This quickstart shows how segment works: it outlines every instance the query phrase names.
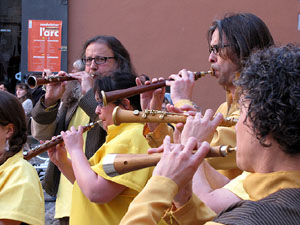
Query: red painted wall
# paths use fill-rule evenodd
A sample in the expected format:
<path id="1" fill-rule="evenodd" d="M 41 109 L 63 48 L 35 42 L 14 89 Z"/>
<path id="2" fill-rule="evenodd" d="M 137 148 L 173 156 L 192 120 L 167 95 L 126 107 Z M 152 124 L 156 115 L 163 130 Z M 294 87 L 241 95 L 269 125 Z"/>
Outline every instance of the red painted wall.
<path id="1" fill-rule="evenodd" d="M 130 53 L 138 73 L 144 73 L 152 77 L 167 77 L 173 73 L 177 73 L 180 69 L 185 68 L 194 71 L 209 70 L 208 57 L 208 44 L 206 38 L 206 33 L 213 19 L 222 18 L 225 13 L 232 12 L 249 12 L 255 14 L 265 21 L 277 43 L 284 44 L 291 42 L 300 42 L 300 33 L 297 29 L 298 25 L 298 15 L 300 11 L 300 2 L 296 0 L 228 0 L 224 1 L 194 0 L 161 0 L 157 1 L 141 0 L 71 0 L 69 4 L 69 40 L 68 44 L 69 68 L 71 68 L 72 62 L 80 55 L 83 43 L 88 39 L 96 35 L 114 35 L 123 43 Z M 216 109 L 220 103 L 225 102 L 225 94 L 212 77 L 205 77 L 198 81 L 194 90 L 193 100 L 204 109 L 209 108 Z"/>

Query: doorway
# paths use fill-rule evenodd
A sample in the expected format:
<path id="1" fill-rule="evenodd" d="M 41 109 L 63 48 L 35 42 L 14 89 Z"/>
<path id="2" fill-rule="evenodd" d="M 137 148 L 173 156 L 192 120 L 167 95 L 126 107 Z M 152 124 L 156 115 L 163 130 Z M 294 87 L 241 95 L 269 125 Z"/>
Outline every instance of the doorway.
<path id="1" fill-rule="evenodd" d="M 0 3 L 0 82 L 4 82 L 7 87 L 9 92 L 15 93 L 15 86 L 17 82 L 14 75 L 20 71 L 21 53 L 21 0 L 1 0 Z"/>

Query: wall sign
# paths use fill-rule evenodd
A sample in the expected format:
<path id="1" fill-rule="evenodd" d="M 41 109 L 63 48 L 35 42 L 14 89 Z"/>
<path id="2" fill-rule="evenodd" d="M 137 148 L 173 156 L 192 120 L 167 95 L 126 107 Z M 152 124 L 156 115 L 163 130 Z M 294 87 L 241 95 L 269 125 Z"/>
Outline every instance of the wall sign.
<path id="1" fill-rule="evenodd" d="M 49 69 L 53 72 L 59 72 L 61 69 L 61 47 L 62 21 L 46 20 L 29 20 L 28 23 L 28 71 L 33 72 L 41 72 L 45 69 Z"/>

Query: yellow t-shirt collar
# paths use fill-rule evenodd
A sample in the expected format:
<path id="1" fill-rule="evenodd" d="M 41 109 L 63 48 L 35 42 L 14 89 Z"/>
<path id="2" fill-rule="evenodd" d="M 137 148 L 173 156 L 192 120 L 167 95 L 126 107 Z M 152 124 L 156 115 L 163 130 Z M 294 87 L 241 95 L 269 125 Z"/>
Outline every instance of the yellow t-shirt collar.
<path id="1" fill-rule="evenodd" d="M 254 173 L 246 177 L 244 184 L 244 187 L 247 193 L 249 194 L 250 200 L 256 201 L 265 197 L 279 190 L 286 188 L 300 188 L 300 171 L 278 171 L 280 172 L 266 173 Z"/>

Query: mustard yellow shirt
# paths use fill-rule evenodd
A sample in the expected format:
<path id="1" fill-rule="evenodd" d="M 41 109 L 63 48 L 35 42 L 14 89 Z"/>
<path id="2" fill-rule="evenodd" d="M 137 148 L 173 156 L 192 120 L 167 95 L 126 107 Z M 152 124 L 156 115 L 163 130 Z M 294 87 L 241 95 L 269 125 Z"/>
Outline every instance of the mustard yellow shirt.
<path id="1" fill-rule="evenodd" d="M 160 123 L 154 131 L 152 132 L 149 131 L 147 124 L 145 125 L 144 130 L 144 135 L 148 142 L 151 148 L 156 148 L 163 144 L 163 141 L 166 135 L 169 135 L 171 139 L 171 142 L 173 142 L 173 128 L 167 124 L 165 123 Z"/>
<path id="2" fill-rule="evenodd" d="M 177 217 L 181 219 L 180 213 L 185 218 L 184 223 L 180 224 L 201 224 L 214 218 L 216 214 L 208 207 L 202 202 L 194 195 L 186 205 L 182 209 L 184 209 L 176 213 L 176 219 L 172 214 L 171 207 L 173 198 L 174 198 L 178 191 L 178 187 L 176 183 L 172 180 L 166 177 L 157 176 L 153 176 L 148 182 L 144 189 L 134 200 L 131 204 L 126 214 L 121 221 L 120 225 L 130 225 L 134 224 L 145 225 L 152 225 L 157 224 L 164 215 L 165 214 L 164 218 L 168 224 L 177 224 Z M 195 223 L 193 216 L 190 221 L 185 215 L 188 211 L 191 215 L 195 213 L 201 214 L 201 220 Z"/>
<path id="3" fill-rule="evenodd" d="M 76 181 L 74 184 L 72 196 L 72 203 L 70 220 L 70 224 L 73 225 L 77 224 L 80 225 L 84 224 L 87 225 L 91 224 L 114 225 L 118 224 L 123 216 L 126 212 L 130 203 L 134 198 L 143 188 L 146 184 L 148 179 L 151 177 L 153 168 L 146 168 L 114 177 L 109 177 L 104 171 L 102 165 L 102 161 L 105 155 L 112 153 L 120 153 L 139 154 L 146 153 L 149 146 L 143 134 L 143 124 L 134 123 L 130 124 L 123 123 L 119 126 L 112 125 L 108 127 L 106 141 L 89 161 L 91 167 L 97 174 L 103 178 L 127 187 L 128 188 L 110 202 L 103 204 L 92 203 L 83 195 Z"/>
<path id="4" fill-rule="evenodd" d="M 230 191 L 236 195 L 243 200 L 249 200 L 250 198 L 248 194 L 244 188 L 244 181 L 246 180 L 247 176 L 251 174 L 252 173 L 248 172 L 244 171 L 242 174 L 233 179 L 227 184 L 222 188 L 224 188 Z"/>
<path id="5" fill-rule="evenodd" d="M 5 163 L 0 166 L 0 219 L 6 219 L 24 222 L 24 223 L 32 225 L 45 225 L 45 215 L 44 198 L 42 188 L 36 171 L 32 165 L 23 159 L 23 154 L 21 150 L 20 152 L 9 158 Z"/>
<path id="6" fill-rule="evenodd" d="M 165 221 L 172 225 L 181 224 L 187 225 L 198 224 L 214 225 L 219 224 L 211 221 L 216 215 L 213 211 L 194 195 L 192 197 L 183 207 L 174 211 L 171 210 L 172 201 L 178 190 L 178 188 L 175 182 L 165 177 L 154 176 L 149 181 L 145 188 L 134 200 L 131 204 L 126 214 L 119 225 L 127 225 L 131 224 L 148 225 L 156 224 L 164 214 Z M 300 171 L 281 171 L 277 172 L 260 174 L 262 173 L 256 173 L 248 174 L 244 182 L 244 187 L 249 196 L 250 200 L 257 201 L 275 192 L 285 188 L 300 188 Z"/>
<path id="7" fill-rule="evenodd" d="M 72 191 L 73 186 L 71 182 L 61 173 L 59 186 L 58 189 L 55 208 L 55 218 L 59 218 L 68 217 L 70 216 L 71 207 Z M 79 107 L 77 107 L 76 111 L 73 116 L 69 124 L 68 128 L 69 130 L 72 126 L 76 127 L 85 125 L 89 123 L 89 118 L 87 114 Z M 83 151 L 85 151 L 85 142 L 87 134 L 87 132 L 84 132 L 83 135 L 84 144 L 83 145 Z M 70 158 L 69 153 L 68 156 Z"/>
<path id="8" fill-rule="evenodd" d="M 246 192 L 249 196 L 249 200 L 257 201 L 275 192 L 285 188 L 300 188 L 300 171 L 279 171 L 271 173 L 251 173 L 246 176 L 243 185 Z M 189 221 L 193 215 L 186 213 L 183 218 L 187 217 Z M 183 220 L 178 221 L 178 224 L 185 224 L 184 218 Z M 220 224 L 213 222 L 208 222 L 207 225 Z M 197 225 L 197 218 L 194 217 L 194 221 Z M 186 212 L 183 207 L 178 211 L 182 210 Z M 176 212 L 172 214 L 176 217 Z"/>
<path id="9" fill-rule="evenodd" d="M 222 126 L 218 126 L 210 143 L 211 146 L 228 145 L 235 147 L 236 145 L 236 137 L 235 126 L 227 127 Z M 207 160 L 209 163 L 211 165 L 216 169 L 220 170 L 237 169 L 236 160 L 235 158 L 237 154 L 233 153 L 228 156 L 224 158 L 221 157 L 209 158 Z M 230 105 L 226 102 L 222 104 L 221 104 L 219 108 L 217 109 L 216 113 L 221 113 L 224 117 L 225 118 L 239 118 L 239 111 L 238 106 L 235 102 Z"/>

